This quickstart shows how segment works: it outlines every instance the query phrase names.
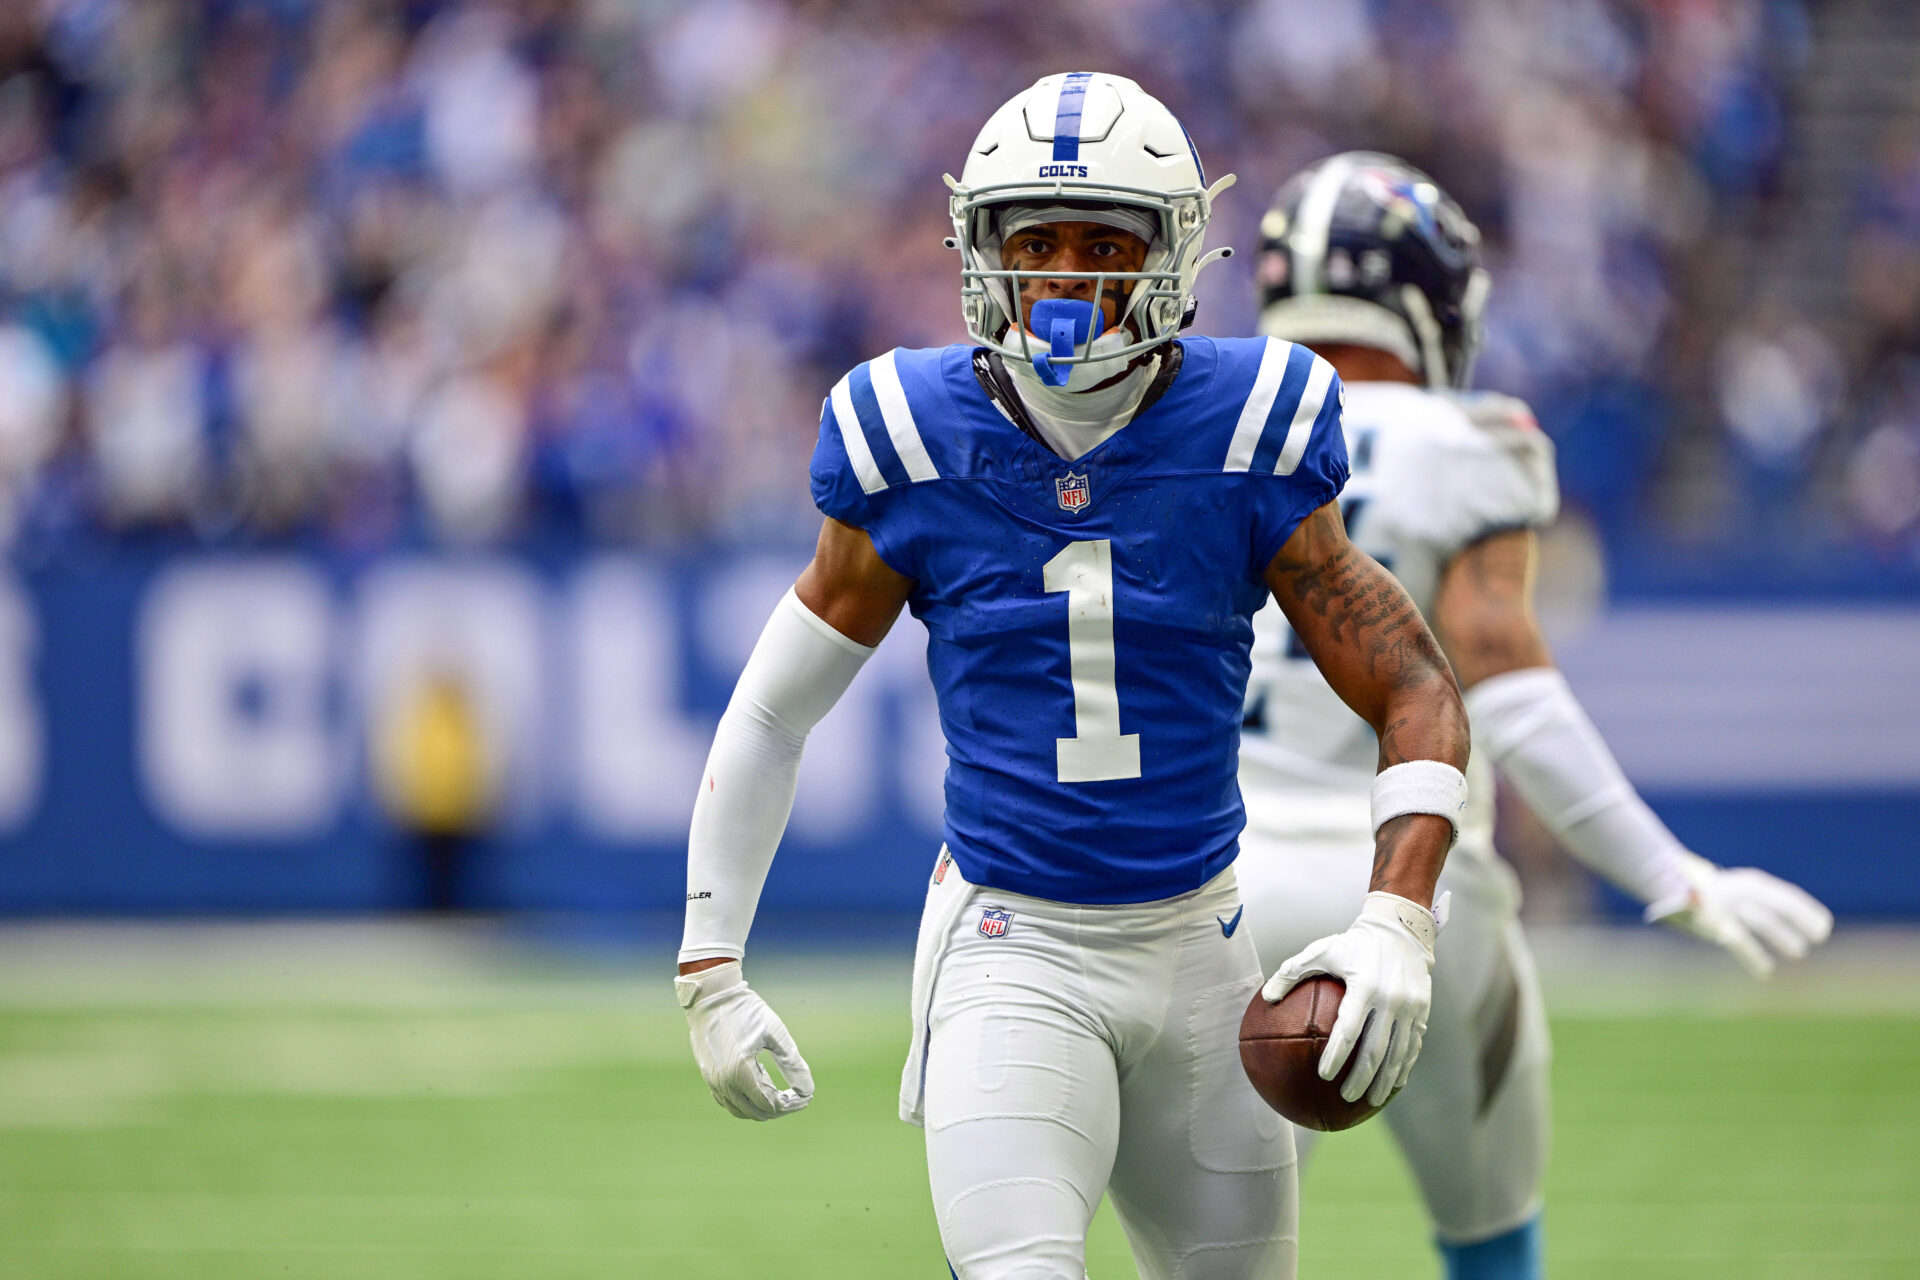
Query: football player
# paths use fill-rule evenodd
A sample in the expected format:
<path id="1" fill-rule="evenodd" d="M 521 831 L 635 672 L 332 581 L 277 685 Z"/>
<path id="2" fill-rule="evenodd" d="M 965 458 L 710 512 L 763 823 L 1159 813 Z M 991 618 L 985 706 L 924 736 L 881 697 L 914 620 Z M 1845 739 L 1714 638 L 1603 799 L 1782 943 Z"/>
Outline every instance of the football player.
<path id="1" fill-rule="evenodd" d="M 1832 916 L 1805 892 L 1757 869 L 1723 870 L 1686 850 L 1637 795 L 1556 668 L 1532 610 L 1536 530 L 1554 518 L 1558 499 L 1551 445 L 1522 403 L 1502 396 L 1465 394 L 1488 287 L 1474 225 L 1427 176 L 1391 156 L 1352 152 L 1327 159 L 1287 181 L 1264 218 L 1257 273 L 1265 334 L 1307 344 L 1333 364 L 1349 389 L 1344 424 L 1353 475 L 1340 502 L 1351 539 L 1398 578 L 1429 620 L 1464 687 L 1475 741 L 1467 812 L 1438 886 L 1451 896 L 1451 920 L 1438 943 L 1430 1024 L 1419 1069 L 1383 1116 L 1417 1176 L 1451 1280 L 1524 1280 L 1541 1275 L 1540 1209 L 1548 1130 L 1547 1027 L 1534 971 L 1518 926 L 1518 883 L 1493 851 L 1492 766 L 1577 858 L 1646 905 L 1645 916 L 1723 946 L 1758 976 L 1827 938 Z M 1270 965 L 1344 922 L 1366 891 L 1371 835 L 1367 810 L 1375 730 L 1349 713 L 1282 612 L 1260 614 L 1239 775 L 1249 819 L 1237 873 L 1257 947 Z M 1311 951 L 1286 963 L 1275 981 L 1320 970 Z"/>
<path id="2" fill-rule="evenodd" d="M 934 1209 L 949 1262 L 960 1279 L 1082 1280 L 1086 1226 L 1110 1190 L 1143 1276 L 1205 1280 L 1293 1276 L 1296 1247 L 1293 1140 L 1249 1086 L 1237 1059 L 1237 1022 L 1261 979 L 1231 868 L 1243 819 L 1234 770 L 1255 613 L 1271 594 L 1330 683 L 1379 735 L 1368 832 L 1379 850 L 1370 886 L 1316 962 L 1350 984 L 1325 1071 L 1353 1062 L 1348 1095 L 1386 1097 L 1410 1071 L 1427 1012 L 1434 884 L 1464 803 L 1466 722 L 1452 674 L 1403 590 L 1345 538 L 1336 501 L 1347 474 L 1339 382 L 1329 364 L 1287 341 L 1179 339 L 1192 307 L 1212 202 L 1232 179 L 1209 182 L 1177 118 L 1129 79 L 1078 72 L 1046 77 L 993 114 L 949 188 L 969 344 L 883 354 L 840 379 L 824 404 L 811 488 L 825 519 L 814 558 L 767 622 L 719 725 L 693 815 L 679 993 L 700 1067 L 716 1100 L 739 1117 L 770 1119 L 805 1107 L 814 1082 L 783 1023 L 745 983 L 740 962 L 765 875 L 789 813 L 803 742 L 907 606 L 923 622 L 948 752 L 944 845 L 933 862 L 913 970 L 913 1037 L 900 1091 L 902 1117 L 924 1127 Z M 765 1050 L 787 1078 L 781 1089 L 757 1059 Z"/>

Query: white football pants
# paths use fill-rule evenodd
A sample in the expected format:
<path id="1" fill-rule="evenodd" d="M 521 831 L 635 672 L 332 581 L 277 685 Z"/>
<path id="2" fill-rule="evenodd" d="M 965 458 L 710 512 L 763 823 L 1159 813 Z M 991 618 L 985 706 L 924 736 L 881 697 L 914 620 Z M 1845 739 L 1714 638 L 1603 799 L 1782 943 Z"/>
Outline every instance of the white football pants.
<path id="1" fill-rule="evenodd" d="M 1261 981 L 1253 945 L 1238 920 L 1240 903 L 1231 869 L 1190 894 L 1138 906 L 1078 906 L 970 886 L 950 862 L 930 888 L 915 964 L 915 1052 L 903 1080 L 902 1115 L 924 1123 L 934 1208 L 947 1257 L 961 1280 L 1083 1280 L 1086 1231 L 1104 1192 L 1111 1194 L 1144 1280 L 1290 1280 L 1295 1275 L 1297 1230 L 1294 1152 L 1289 1127 L 1257 1098 L 1239 1065 L 1237 1032 L 1242 1013 Z"/>
<path id="2" fill-rule="evenodd" d="M 1410 1165 L 1441 1242 L 1468 1244 L 1500 1235 L 1531 1219 L 1540 1209 L 1549 1138 L 1549 1035 L 1535 971 L 1518 924 L 1518 882 L 1490 850 L 1459 845 L 1450 854 L 1438 887 L 1452 893 L 1451 914 L 1436 943 L 1431 1018 L 1418 1061 L 1407 1085 L 1381 1115 Z M 1261 802 L 1248 795 L 1249 821 L 1235 868 L 1247 907 L 1247 925 L 1268 973 L 1313 940 L 1347 929 L 1360 909 L 1371 875 L 1374 842 L 1364 829 L 1347 840 L 1284 838 L 1257 823 Z M 1296 1133 L 1303 1160 L 1318 1135 L 1302 1129 Z"/>

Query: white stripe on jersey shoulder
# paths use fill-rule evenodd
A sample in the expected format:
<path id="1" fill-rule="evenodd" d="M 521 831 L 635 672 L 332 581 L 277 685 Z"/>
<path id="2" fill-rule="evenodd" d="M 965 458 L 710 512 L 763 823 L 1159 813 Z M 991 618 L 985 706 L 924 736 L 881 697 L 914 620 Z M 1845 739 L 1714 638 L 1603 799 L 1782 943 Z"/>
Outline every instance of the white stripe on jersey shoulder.
<path id="1" fill-rule="evenodd" d="M 1227 472 L 1244 472 L 1248 470 L 1266 427 L 1267 421 L 1283 380 L 1292 344 L 1279 339 L 1269 338 L 1266 343 L 1253 387 L 1236 426 L 1223 468 Z"/>
<path id="2" fill-rule="evenodd" d="M 939 479 L 939 474 L 931 460 L 919 432 L 895 364 L 896 351 L 890 350 L 869 364 L 872 383 L 888 434 L 912 482 Z"/>
<path id="3" fill-rule="evenodd" d="M 861 428 L 851 399 L 850 374 L 842 377 L 833 387 L 829 396 L 832 411 L 845 448 L 863 490 L 868 495 L 887 489 L 887 482 L 880 471 Z"/>
<path id="4" fill-rule="evenodd" d="M 1313 359 L 1307 381 L 1275 466 L 1274 474 L 1283 476 L 1292 474 L 1299 464 L 1309 443 L 1313 426 L 1323 408 L 1334 377 L 1334 370 L 1328 361 L 1316 355 Z"/>

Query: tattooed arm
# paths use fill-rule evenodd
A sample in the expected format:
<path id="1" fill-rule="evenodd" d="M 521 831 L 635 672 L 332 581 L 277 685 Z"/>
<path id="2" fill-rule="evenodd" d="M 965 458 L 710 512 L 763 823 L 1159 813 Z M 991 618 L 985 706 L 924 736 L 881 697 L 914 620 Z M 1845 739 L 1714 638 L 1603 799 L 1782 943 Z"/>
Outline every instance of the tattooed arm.
<path id="1" fill-rule="evenodd" d="M 1374 785 L 1375 855 L 1371 885 L 1352 927 L 1315 942 L 1281 964 L 1261 990 L 1266 1000 L 1277 1000 L 1306 976 L 1327 973 L 1346 984 L 1337 1017 L 1317 1067 L 1323 1081 L 1348 1071 L 1339 1089 L 1345 1100 L 1383 1105 L 1412 1070 L 1427 1023 L 1438 920 L 1429 911 L 1453 833 L 1453 818 L 1461 802 L 1469 739 L 1466 715 L 1451 669 L 1410 598 L 1394 577 L 1349 542 L 1338 508 L 1330 502 L 1303 521 L 1268 565 L 1264 578 L 1304 646 L 1335 691 L 1377 731 L 1381 775 Z"/>
<path id="2" fill-rule="evenodd" d="M 1379 769 L 1414 760 L 1436 760 L 1464 770 L 1470 741 L 1466 715 L 1451 669 L 1413 603 L 1397 580 L 1349 541 L 1338 508 L 1330 502 L 1303 521 L 1266 568 L 1265 580 L 1310 656 L 1341 698 L 1375 729 L 1379 739 Z M 1430 814 L 1406 814 L 1379 827 L 1371 889 L 1393 893 L 1421 904 L 1429 904 L 1452 836 L 1448 819 Z"/>

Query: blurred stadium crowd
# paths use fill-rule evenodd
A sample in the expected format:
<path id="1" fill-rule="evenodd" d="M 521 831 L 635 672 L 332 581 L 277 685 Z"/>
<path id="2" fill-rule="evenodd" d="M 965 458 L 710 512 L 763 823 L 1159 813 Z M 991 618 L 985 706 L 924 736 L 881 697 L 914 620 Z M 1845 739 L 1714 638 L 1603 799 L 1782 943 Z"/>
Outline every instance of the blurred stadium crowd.
<path id="1" fill-rule="evenodd" d="M 1265 197 L 1289 170 L 1332 150 L 1363 145 L 1402 152 L 1448 185 L 1486 229 L 1496 286 L 1479 382 L 1530 397 L 1561 446 L 1567 493 L 1617 551 L 1740 573 L 1763 559 L 1813 578 L 1844 572 L 1920 580 L 1920 137 L 1894 130 L 1859 158 L 1846 200 L 1853 269 L 1839 316 L 1811 314 L 1770 273 L 1794 229 L 1783 189 L 1814 28 L 1803 0 L 931 0 L 837 4 L 771 0 L 9 0 L 0 18 L 0 528 L 27 565 L 109 537 L 343 548 L 586 540 L 669 549 L 808 536 L 814 522 L 803 477 L 823 392 L 849 366 L 891 346 L 944 343 L 962 335 L 942 183 L 993 106 L 1043 72 L 1084 64 L 1136 76 L 1187 122 L 1212 172 L 1239 171 L 1213 240 L 1248 247 Z M 1246 254 L 1203 282 L 1201 331 L 1252 331 Z"/>

